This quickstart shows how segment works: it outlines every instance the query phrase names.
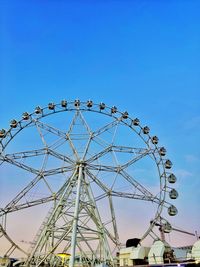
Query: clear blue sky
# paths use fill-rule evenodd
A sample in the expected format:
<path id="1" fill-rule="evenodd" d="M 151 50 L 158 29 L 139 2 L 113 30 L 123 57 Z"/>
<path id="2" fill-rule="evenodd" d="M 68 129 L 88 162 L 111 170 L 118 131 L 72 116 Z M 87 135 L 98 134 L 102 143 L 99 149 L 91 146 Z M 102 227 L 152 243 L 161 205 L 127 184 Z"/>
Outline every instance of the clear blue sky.
<path id="1" fill-rule="evenodd" d="M 102 101 L 111 106 L 116 105 L 121 110 L 127 110 L 133 117 L 138 116 L 144 124 L 148 124 L 151 129 L 160 139 L 161 144 L 167 148 L 168 156 L 173 162 L 175 172 L 178 178 L 177 188 L 180 195 L 176 205 L 180 214 L 173 220 L 175 225 L 190 231 L 198 230 L 200 234 L 200 215 L 199 211 L 200 193 L 200 26 L 200 1 L 187 0 L 183 1 L 145 1 L 141 0 L 75 1 L 21 1 L 8 1 L 0 0 L 0 94 L 1 98 L 0 111 L 0 128 L 7 128 L 11 119 L 20 117 L 24 111 L 32 111 L 36 105 L 44 106 L 51 101 L 57 102 L 64 98 L 71 100 L 78 98 L 82 100 L 91 99 L 98 103 Z"/>

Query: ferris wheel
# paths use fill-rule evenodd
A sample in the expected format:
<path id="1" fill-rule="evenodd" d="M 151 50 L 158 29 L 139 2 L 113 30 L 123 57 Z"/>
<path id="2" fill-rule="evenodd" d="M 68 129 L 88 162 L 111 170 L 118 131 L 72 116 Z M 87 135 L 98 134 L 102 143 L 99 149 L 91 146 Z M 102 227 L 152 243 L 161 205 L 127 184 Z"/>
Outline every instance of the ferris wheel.
<path id="1" fill-rule="evenodd" d="M 166 149 L 158 144 L 159 140 L 157 136 L 151 136 L 149 126 L 142 126 L 138 118 L 132 119 L 127 112 L 120 112 L 115 106 L 109 107 L 103 103 L 95 104 L 90 100 L 83 102 L 76 100 L 72 102 L 62 100 L 59 104 L 50 103 L 44 108 L 37 106 L 32 113 L 25 112 L 20 120 L 12 119 L 9 130 L 1 129 L 0 134 L 0 172 L 2 181 L 0 216 L 0 250 L 9 257 L 18 251 L 24 254 L 26 266 L 39 266 L 46 263 L 54 267 L 58 253 L 70 253 L 70 266 L 74 266 L 77 255 L 88 264 L 103 263 L 114 265 L 114 253 L 119 250 L 128 232 L 132 236 L 138 236 L 142 240 L 148 237 L 157 238 L 154 226 L 164 220 L 169 231 L 169 223 L 164 219 L 162 214 L 173 216 L 177 214 L 177 208 L 167 201 L 178 198 L 178 192 L 170 186 L 176 182 L 176 176 L 170 171 L 172 164 L 170 160 L 165 158 Z M 31 241 L 28 248 L 23 244 L 27 239 Z M 147 229 L 141 228 L 144 224 Z"/>

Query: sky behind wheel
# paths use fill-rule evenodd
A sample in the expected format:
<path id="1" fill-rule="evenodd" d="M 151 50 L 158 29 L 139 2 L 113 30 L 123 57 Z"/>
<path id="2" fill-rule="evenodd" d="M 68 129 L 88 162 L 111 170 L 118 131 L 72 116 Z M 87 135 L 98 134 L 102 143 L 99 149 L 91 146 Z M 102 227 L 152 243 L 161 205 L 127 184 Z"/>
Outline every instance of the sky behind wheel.
<path id="1" fill-rule="evenodd" d="M 62 99 L 73 100 L 77 98 L 83 101 L 90 99 L 97 103 L 102 101 L 110 106 L 115 105 L 122 111 L 127 110 L 131 117 L 138 117 L 143 125 L 147 124 L 150 128 L 152 133 L 159 137 L 159 143 L 167 149 L 167 154 L 173 163 L 173 170 L 178 178 L 177 187 L 179 197 L 176 202 L 179 213 L 172 221 L 174 225 L 192 232 L 196 230 L 200 233 L 198 206 L 200 199 L 200 181 L 199 177 L 200 169 L 200 148 L 199 141 L 200 119 L 200 95 L 199 90 L 200 80 L 199 76 L 200 62 L 199 46 L 200 42 L 200 20 L 199 15 L 200 5 L 199 1 L 95 1 L 59 1 L 37 1 L 15 1 L 11 2 L 1 1 L 1 41 L 0 45 L 1 61 L 0 65 L 1 107 L 0 128 L 8 128 L 10 119 L 19 119 L 24 111 L 31 111 L 38 105 L 45 106 L 51 101 L 58 102 Z M 182 240 L 186 244 L 191 242 L 190 238 L 178 234 L 177 241 Z M 13 177 L 13 184 L 18 183 Z M 12 194 L 12 187 L 8 193 Z"/>

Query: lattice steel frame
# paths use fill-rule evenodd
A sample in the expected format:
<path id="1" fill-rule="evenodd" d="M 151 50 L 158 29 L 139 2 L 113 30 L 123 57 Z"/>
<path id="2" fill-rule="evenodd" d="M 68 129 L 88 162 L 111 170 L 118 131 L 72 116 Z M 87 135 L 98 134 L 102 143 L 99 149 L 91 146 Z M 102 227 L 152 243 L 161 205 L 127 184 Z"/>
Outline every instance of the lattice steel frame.
<path id="1" fill-rule="evenodd" d="M 178 212 L 175 207 L 166 201 L 166 193 L 170 187 L 168 185 L 169 170 L 172 165 L 170 160 L 164 158 L 166 151 L 163 147 L 158 147 L 158 139 L 156 136 L 150 137 L 148 126 L 142 127 L 138 118 L 134 119 L 130 118 L 127 112 L 119 112 L 116 107 L 108 107 L 103 103 L 95 104 L 91 101 L 83 102 L 77 100 L 70 102 L 64 100 L 58 104 L 50 103 L 47 107 L 43 108 L 37 107 L 33 113 L 24 113 L 20 121 L 12 120 L 8 132 L 3 129 L 0 132 L 0 164 L 6 162 L 35 175 L 35 178 L 15 197 L 5 207 L 0 209 L 0 217 L 2 220 L 0 231 L 2 236 L 6 237 L 12 245 L 6 255 L 11 255 L 15 249 L 23 251 L 26 256 L 26 266 L 33 265 L 38 266 L 46 262 L 52 266 L 55 264 L 56 259 L 54 252 L 61 242 L 66 241 L 64 252 L 71 248 L 70 266 L 74 266 L 77 247 L 86 261 L 92 263 L 98 262 L 113 265 L 113 256 L 108 240 L 111 240 L 116 247 L 120 248 L 120 243 L 113 204 L 113 197 L 136 199 L 153 202 L 157 206 L 157 210 L 151 223 L 148 229 L 144 233 L 142 240 L 149 235 L 153 236 L 153 229 L 155 225 L 160 219 L 163 208 L 174 211 L 169 215 L 174 215 Z M 55 204 L 48 214 L 39 231 L 33 243 L 30 254 L 24 251 L 11 239 L 6 231 L 6 218 L 10 213 L 27 208 L 45 203 L 50 202 Z M 137 148 L 115 145 L 110 143 L 101 151 L 90 157 L 86 157 L 91 141 L 105 132 L 120 124 L 129 127 L 146 144 L 146 148 Z M 61 112 L 74 112 L 75 114 L 70 127 L 72 128 L 78 115 L 82 121 L 84 126 L 88 131 L 89 138 L 85 149 L 80 158 L 79 154 L 74 145 L 70 135 L 70 131 L 64 132 L 41 121 L 42 118 Z M 145 156 L 151 157 L 156 164 L 158 170 L 160 191 L 158 195 L 155 196 L 126 171 L 126 169 Z M 25 128 L 34 124 L 39 133 L 44 144 L 44 148 L 40 149 L 9 154 L 5 153 L 7 145 Z M 19 203 L 22 198 L 42 179 L 48 184 L 45 178 L 60 173 L 70 173 L 65 182 L 57 192 L 53 192 L 50 196 L 41 198 L 25 203 Z M 98 177 L 93 174 L 95 170 L 99 172 L 103 171 L 122 176 L 133 188 L 137 189 L 137 193 L 129 193 L 112 190 L 105 185 Z M 73 153 L 74 159 L 67 155 L 58 152 L 46 144 L 44 136 L 42 134 L 42 130 L 57 136 L 63 141 L 68 142 Z M 135 155 L 132 159 L 123 164 L 115 166 L 109 165 L 98 165 L 98 159 L 111 152 L 118 153 L 127 153 Z M 114 235 L 110 233 L 103 223 L 96 204 L 98 200 L 105 197 L 108 197 L 111 214 Z M 83 112 L 92 112 L 111 117 L 112 121 L 94 132 L 90 128 L 84 118 Z M 44 156 L 43 166 L 39 169 L 32 167 L 18 160 L 41 155 Z M 46 170 L 45 165 L 48 158 L 48 154 L 66 163 L 66 167 L 54 168 Z M 95 197 L 92 190 L 91 181 L 97 184 L 105 194 Z M 83 240 L 93 256 L 89 259 L 81 245 Z M 95 250 L 90 244 L 90 240 L 98 240 L 98 245 Z M 64 223 L 60 226 L 56 225 L 57 221 L 62 217 Z M 88 222 L 91 220 L 96 229 L 90 227 Z M 72 197 L 74 191 L 76 194 Z"/>

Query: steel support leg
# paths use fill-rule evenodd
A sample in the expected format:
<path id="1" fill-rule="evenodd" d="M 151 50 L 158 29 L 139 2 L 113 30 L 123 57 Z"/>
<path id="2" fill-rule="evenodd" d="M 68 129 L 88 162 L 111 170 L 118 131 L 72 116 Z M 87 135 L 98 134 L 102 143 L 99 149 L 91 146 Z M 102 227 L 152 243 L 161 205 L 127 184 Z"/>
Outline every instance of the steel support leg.
<path id="1" fill-rule="evenodd" d="M 72 231 L 71 244 L 71 255 L 69 265 L 69 267 L 74 267 L 75 258 L 76 248 L 77 229 L 78 222 L 79 206 L 81 190 L 81 184 L 83 175 L 83 171 L 82 166 L 80 163 L 78 175 L 77 188 L 76 200 L 75 205 L 74 218 Z"/>

